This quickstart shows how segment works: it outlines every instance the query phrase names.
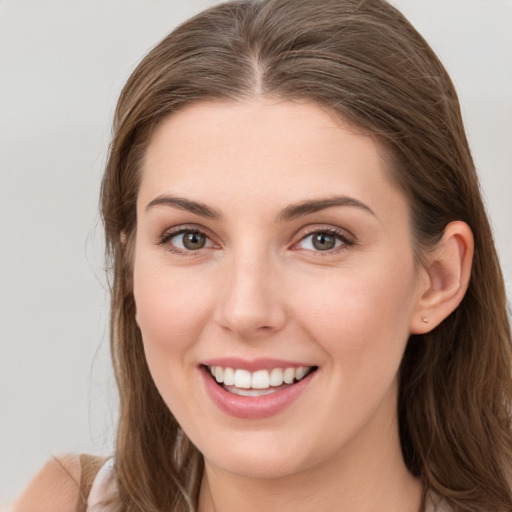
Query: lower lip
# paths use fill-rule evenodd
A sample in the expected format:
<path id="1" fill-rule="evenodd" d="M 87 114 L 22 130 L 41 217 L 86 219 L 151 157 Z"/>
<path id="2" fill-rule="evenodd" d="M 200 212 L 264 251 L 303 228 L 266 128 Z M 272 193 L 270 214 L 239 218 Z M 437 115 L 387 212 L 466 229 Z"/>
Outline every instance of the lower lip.
<path id="1" fill-rule="evenodd" d="M 205 367 L 201 367 L 200 372 L 204 381 L 207 392 L 210 397 L 220 410 L 232 416 L 243 419 L 260 419 L 269 417 L 277 414 L 285 409 L 293 403 L 299 397 L 309 384 L 315 372 L 311 373 L 298 382 L 269 394 L 256 397 L 249 397 L 236 395 L 227 391 L 213 379 L 207 371 Z"/>

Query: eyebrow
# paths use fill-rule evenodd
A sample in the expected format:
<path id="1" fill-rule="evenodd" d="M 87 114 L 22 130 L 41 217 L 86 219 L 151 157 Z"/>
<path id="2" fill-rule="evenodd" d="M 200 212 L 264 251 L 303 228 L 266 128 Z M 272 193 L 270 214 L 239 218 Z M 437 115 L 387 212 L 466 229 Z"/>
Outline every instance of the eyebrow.
<path id="1" fill-rule="evenodd" d="M 328 198 L 316 200 L 309 200 L 290 205 L 283 209 L 276 218 L 274 222 L 279 222 L 288 221 L 329 208 L 337 206 L 347 206 L 356 207 L 366 211 L 375 216 L 376 216 L 371 208 L 357 199 L 346 196 L 336 196 Z"/>
<path id="2" fill-rule="evenodd" d="M 354 198 L 346 196 L 335 196 L 329 198 L 312 200 L 308 200 L 287 206 L 279 213 L 274 222 L 281 222 L 290 221 L 303 216 L 336 206 L 345 206 L 356 207 L 368 212 L 374 216 L 376 216 L 370 207 L 358 200 Z M 156 206 L 161 205 L 169 206 L 178 208 L 206 218 L 215 219 L 222 219 L 222 213 L 204 203 L 179 197 L 167 195 L 161 195 L 152 200 L 146 207 L 146 211 Z"/>
<path id="3" fill-rule="evenodd" d="M 204 217 L 212 219 L 218 219 L 222 217 L 221 213 L 205 204 L 200 202 L 178 197 L 166 195 L 155 197 L 146 207 L 146 211 L 157 205 L 163 205 L 175 207 L 195 214 Z"/>

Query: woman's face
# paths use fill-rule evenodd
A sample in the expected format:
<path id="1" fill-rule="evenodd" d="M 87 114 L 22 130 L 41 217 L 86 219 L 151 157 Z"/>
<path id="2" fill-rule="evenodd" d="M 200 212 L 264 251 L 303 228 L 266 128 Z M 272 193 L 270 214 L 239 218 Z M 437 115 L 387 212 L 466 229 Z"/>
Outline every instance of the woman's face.
<path id="1" fill-rule="evenodd" d="M 346 461 L 347 457 L 376 456 L 384 450 L 399 450 L 396 410 L 398 370 L 420 294 L 420 274 L 415 265 L 406 199 L 388 177 L 384 155 L 372 140 L 331 117 L 318 106 L 302 103 L 257 100 L 239 103 L 197 103 L 167 118 L 157 129 L 149 145 L 143 167 L 138 203 L 133 290 L 149 368 L 161 395 L 183 429 L 204 456 L 208 466 L 247 476 L 276 477 Z"/>

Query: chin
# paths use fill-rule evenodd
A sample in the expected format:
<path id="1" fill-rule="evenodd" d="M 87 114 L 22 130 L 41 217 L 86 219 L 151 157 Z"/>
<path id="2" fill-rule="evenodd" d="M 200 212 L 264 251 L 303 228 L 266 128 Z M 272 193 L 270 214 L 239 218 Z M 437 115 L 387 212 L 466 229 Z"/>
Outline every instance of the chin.
<path id="1" fill-rule="evenodd" d="M 237 433 L 226 435 L 226 439 L 218 439 L 210 438 L 204 446 L 198 447 L 204 456 L 206 465 L 213 470 L 218 470 L 232 474 L 241 478 L 260 479 L 280 479 L 312 469 L 326 461 L 332 453 L 328 451 L 328 447 L 312 442 L 318 437 L 309 432 L 301 432 L 298 428 L 294 435 L 290 435 L 289 429 L 286 433 L 267 431 Z M 229 439 L 228 443 L 223 441 Z"/>
<path id="2" fill-rule="evenodd" d="M 298 460 L 284 454 L 278 455 L 253 451 L 241 454 L 240 452 L 224 454 L 222 457 L 211 459 L 204 459 L 207 466 L 218 468 L 222 471 L 235 475 L 242 478 L 261 480 L 276 480 L 281 479 L 308 469 L 311 465 L 304 460 Z"/>

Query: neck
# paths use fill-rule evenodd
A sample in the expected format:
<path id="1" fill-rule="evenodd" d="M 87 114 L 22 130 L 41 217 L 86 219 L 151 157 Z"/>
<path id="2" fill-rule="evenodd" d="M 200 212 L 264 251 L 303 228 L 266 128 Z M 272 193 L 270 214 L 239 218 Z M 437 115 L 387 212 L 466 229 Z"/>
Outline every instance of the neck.
<path id="1" fill-rule="evenodd" d="M 398 512 L 419 512 L 422 494 L 422 484 L 406 468 L 401 452 L 397 425 L 393 424 L 379 433 L 381 442 L 367 443 L 369 438 L 354 440 L 350 447 L 345 447 L 342 453 L 335 454 L 329 460 L 294 474 L 272 479 L 258 478 L 230 473 L 205 461 L 205 471 L 200 492 L 199 512 L 261 512 L 309 512 L 314 509 L 329 512 L 387 512 L 391 510 Z"/>

